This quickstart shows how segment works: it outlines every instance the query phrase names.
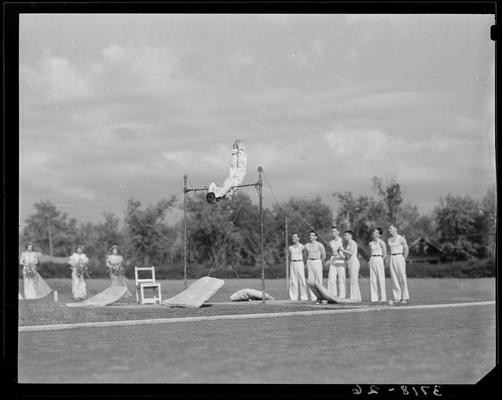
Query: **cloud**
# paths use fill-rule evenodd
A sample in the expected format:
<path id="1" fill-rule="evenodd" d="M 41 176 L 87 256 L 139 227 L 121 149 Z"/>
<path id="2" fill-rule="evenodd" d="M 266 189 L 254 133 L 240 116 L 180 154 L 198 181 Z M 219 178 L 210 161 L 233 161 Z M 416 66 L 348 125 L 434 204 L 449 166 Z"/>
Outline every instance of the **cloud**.
<path id="1" fill-rule="evenodd" d="M 249 53 L 241 52 L 243 51 L 239 51 L 235 53 L 230 55 L 227 59 L 227 63 L 231 66 L 238 68 L 248 67 L 254 64 L 255 64 L 256 60 Z"/>
<path id="2" fill-rule="evenodd" d="M 402 183 L 425 191 L 420 199 L 425 202 L 440 192 L 442 181 L 468 192 L 488 176 L 494 159 L 494 114 L 494 57 L 483 36 L 488 19 L 436 17 L 394 16 L 293 15 L 272 14 L 232 16 L 154 16 L 77 17 L 78 30 L 73 29 L 71 18 L 64 21 L 57 36 L 53 28 L 59 18 L 29 17 L 38 24 L 21 26 L 20 49 L 20 108 L 21 184 L 23 204 L 44 195 L 66 196 L 68 201 L 116 203 L 113 209 L 119 215 L 128 196 L 134 194 L 147 204 L 181 190 L 183 173 L 188 173 L 193 184 L 204 186 L 213 181 L 220 184 L 228 172 L 231 145 L 236 136 L 246 140 L 249 157 L 247 182 L 255 180 L 257 166 L 262 165 L 281 199 L 294 195 L 330 195 L 333 189 L 357 191 L 369 186 L 370 176 L 397 175 Z M 469 27 L 460 33 L 471 38 L 465 43 L 456 39 L 460 26 Z M 96 41 L 87 32 L 100 32 Z"/>
<path id="3" fill-rule="evenodd" d="M 41 102 L 56 102 L 63 103 L 69 101 L 98 101 L 103 99 L 117 99 L 126 96 L 157 96 L 168 97 L 172 94 L 190 87 L 189 83 L 174 75 L 177 68 L 177 56 L 165 48 L 152 46 L 147 44 L 129 42 L 125 45 L 112 44 L 103 49 L 100 62 L 92 62 L 79 66 L 72 64 L 69 59 L 62 57 L 43 56 L 34 67 L 27 65 L 21 65 L 20 72 L 20 84 L 23 100 L 28 101 L 35 99 Z"/>
<path id="4" fill-rule="evenodd" d="M 431 96 L 424 93 L 404 91 L 396 91 L 392 92 L 376 93 L 358 97 L 345 103 L 343 107 L 348 109 L 352 108 L 363 109 L 374 109 L 391 108 L 395 110 L 396 108 L 413 107 L 432 101 Z"/>

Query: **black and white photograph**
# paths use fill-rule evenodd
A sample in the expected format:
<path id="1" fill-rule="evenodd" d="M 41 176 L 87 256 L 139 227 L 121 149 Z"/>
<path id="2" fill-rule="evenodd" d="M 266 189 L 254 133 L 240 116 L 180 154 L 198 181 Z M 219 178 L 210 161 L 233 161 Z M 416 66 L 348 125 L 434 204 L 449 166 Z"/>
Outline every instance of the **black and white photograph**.
<path id="1" fill-rule="evenodd" d="M 371 393 L 410 397 L 446 397 L 448 385 L 475 385 L 497 366 L 496 263 L 495 41 L 489 36 L 495 13 L 217 13 L 25 12 L 19 14 L 19 180 L 18 237 L 18 280 L 17 383 L 304 384 L 347 385 L 351 397 Z"/>

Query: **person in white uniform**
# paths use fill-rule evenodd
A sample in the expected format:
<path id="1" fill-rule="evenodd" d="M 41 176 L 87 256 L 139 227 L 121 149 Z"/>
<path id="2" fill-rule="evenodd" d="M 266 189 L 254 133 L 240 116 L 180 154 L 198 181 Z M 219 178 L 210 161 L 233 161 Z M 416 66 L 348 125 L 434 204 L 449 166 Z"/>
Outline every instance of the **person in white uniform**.
<path id="1" fill-rule="evenodd" d="M 336 226 L 332 226 L 332 238 L 329 243 L 330 247 L 332 251 L 332 255 L 330 259 L 329 268 L 327 288 L 335 297 L 340 297 L 345 298 L 346 294 L 346 282 L 345 259 L 343 252 L 340 251 L 343 247 L 342 239 L 339 234 L 339 230 Z"/>
<path id="2" fill-rule="evenodd" d="M 75 252 L 69 258 L 67 263 L 71 265 L 72 277 L 72 294 L 74 299 L 79 301 L 84 299 L 87 297 L 86 284 L 84 279 L 84 275 L 87 270 L 89 260 L 87 256 L 83 253 L 83 245 L 78 245 Z"/>
<path id="3" fill-rule="evenodd" d="M 233 144 L 232 153 L 232 161 L 229 172 L 229 177 L 226 178 L 221 187 L 217 186 L 213 181 L 209 186 L 206 198 L 207 202 L 213 204 L 222 199 L 230 199 L 235 191 L 235 186 L 241 185 L 246 175 L 247 163 L 247 157 L 246 150 L 241 140 L 237 139 Z"/>
<path id="4" fill-rule="evenodd" d="M 397 228 L 392 224 L 389 228 L 390 236 L 388 240 L 389 250 L 390 253 L 389 266 L 392 283 L 392 290 L 395 303 L 400 301 L 400 302 L 404 304 L 409 300 L 409 296 L 406 273 L 406 258 L 408 257 L 409 251 L 407 243 L 404 237 L 398 234 Z"/>
<path id="5" fill-rule="evenodd" d="M 358 258 L 358 247 L 357 243 L 353 239 L 353 232 L 349 230 L 344 232 L 344 238 L 346 245 L 344 249 L 341 249 L 341 251 L 345 256 L 347 264 L 349 274 L 350 292 L 350 299 L 355 300 L 361 302 L 361 296 L 358 279 L 359 274 L 360 264 Z"/>
<path id="6" fill-rule="evenodd" d="M 316 282 L 322 286 L 323 284 L 323 262 L 326 257 L 326 252 L 324 247 L 321 243 L 317 241 L 317 235 L 314 230 L 309 233 L 309 240 L 311 241 L 304 246 L 304 250 L 306 254 L 307 260 L 307 269 L 308 279 L 311 281 Z M 308 293 L 311 301 L 317 301 L 317 298 L 309 288 Z"/>
<path id="7" fill-rule="evenodd" d="M 370 276 L 370 290 L 371 302 L 377 302 L 384 303 L 388 300 L 386 298 L 385 275 L 384 266 L 387 261 L 387 255 L 386 244 L 380 237 L 384 231 L 378 227 L 372 231 L 372 241 L 368 243 L 371 251 L 369 262 Z"/>
<path id="8" fill-rule="evenodd" d="M 292 234 L 292 240 L 293 244 L 289 246 L 290 266 L 290 282 L 289 295 L 291 300 L 308 300 L 305 276 L 305 267 L 303 257 L 303 253 L 304 245 L 299 242 L 299 237 L 297 233 Z"/>

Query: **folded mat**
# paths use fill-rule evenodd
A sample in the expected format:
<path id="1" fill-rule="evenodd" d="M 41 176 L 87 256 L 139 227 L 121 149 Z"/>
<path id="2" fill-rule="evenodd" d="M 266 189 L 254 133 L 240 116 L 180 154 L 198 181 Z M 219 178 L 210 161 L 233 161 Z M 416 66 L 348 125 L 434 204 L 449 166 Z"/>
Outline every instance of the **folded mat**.
<path id="1" fill-rule="evenodd" d="M 236 292 L 230 296 L 230 300 L 233 301 L 259 300 L 263 300 L 262 291 L 257 290 L 253 289 L 243 289 Z M 266 293 L 264 293 L 265 300 L 275 300 L 273 297 Z"/>
<path id="2" fill-rule="evenodd" d="M 326 300 L 330 303 L 349 304 L 359 303 L 359 301 L 353 299 L 338 297 L 332 294 L 325 288 L 320 284 L 310 280 L 306 281 L 307 286 L 314 294 L 318 300 Z"/>
<path id="3" fill-rule="evenodd" d="M 112 304 L 116 302 L 125 295 L 128 291 L 127 287 L 119 286 L 113 286 L 106 289 L 94 296 L 81 302 L 67 303 L 66 306 L 73 307 L 99 306 L 106 306 Z"/>
<path id="4" fill-rule="evenodd" d="M 208 277 L 203 277 L 193 283 L 185 290 L 173 297 L 165 300 L 161 304 L 173 307 L 181 307 L 198 308 L 213 296 L 224 284 L 224 280 Z"/>

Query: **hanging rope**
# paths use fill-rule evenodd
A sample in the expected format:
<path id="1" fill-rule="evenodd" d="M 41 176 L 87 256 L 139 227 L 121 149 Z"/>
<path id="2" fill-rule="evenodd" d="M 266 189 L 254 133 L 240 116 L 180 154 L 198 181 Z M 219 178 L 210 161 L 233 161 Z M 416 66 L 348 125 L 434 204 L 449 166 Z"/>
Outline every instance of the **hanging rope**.
<path id="1" fill-rule="evenodd" d="M 134 260 L 139 252 L 139 251 L 143 246 L 146 240 L 146 237 L 144 237 L 142 242 L 138 248 L 136 252 L 132 258 L 131 260 Z"/>
<path id="2" fill-rule="evenodd" d="M 286 204 L 287 207 L 295 214 L 307 225 L 329 246 L 329 241 L 324 238 L 308 221 L 303 218 L 301 214 L 290 206 Z M 263 171 L 263 175 L 268 186 L 274 198 L 276 203 L 279 207 L 279 208 L 284 209 L 278 201 L 267 178 L 265 173 Z"/>
<path id="3" fill-rule="evenodd" d="M 229 230 L 228 229 L 223 240 L 222 244 L 220 245 L 217 253 L 214 260 L 209 272 L 207 276 L 209 277 L 212 271 L 215 266 L 222 249 L 224 249 L 223 248 L 228 237 Z M 242 207 L 244 203 L 241 203 L 234 218 L 232 222 L 232 228 Z"/>

